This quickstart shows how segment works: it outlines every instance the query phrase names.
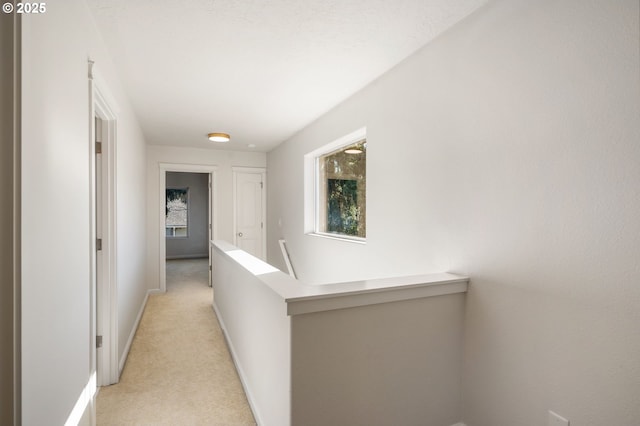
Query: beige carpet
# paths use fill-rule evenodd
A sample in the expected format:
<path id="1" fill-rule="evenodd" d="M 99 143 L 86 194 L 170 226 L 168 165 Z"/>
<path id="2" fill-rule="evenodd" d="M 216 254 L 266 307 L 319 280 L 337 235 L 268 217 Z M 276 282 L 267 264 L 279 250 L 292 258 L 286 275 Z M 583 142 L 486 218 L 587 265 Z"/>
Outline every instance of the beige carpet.
<path id="1" fill-rule="evenodd" d="M 133 343 L 119 384 L 101 388 L 97 398 L 97 422 L 99 426 L 108 425 L 256 425 L 212 307 L 212 290 L 207 284 L 207 259 L 167 261 L 167 293 L 150 296 Z"/>

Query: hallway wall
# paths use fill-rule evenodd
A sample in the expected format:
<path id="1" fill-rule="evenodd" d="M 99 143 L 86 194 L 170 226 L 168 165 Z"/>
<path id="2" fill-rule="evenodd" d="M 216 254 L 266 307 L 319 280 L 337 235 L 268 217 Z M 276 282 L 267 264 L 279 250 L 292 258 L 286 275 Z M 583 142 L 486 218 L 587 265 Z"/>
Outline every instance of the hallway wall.
<path id="1" fill-rule="evenodd" d="M 85 3 L 81 0 L 50 3 L 45 14 L 23 16 L 22 133 L 22 334 L 22 412 L 24 425 L 64 424 L 90 378 L 90 282 L 90 160 L 90 122 L 92 118 L 89 101 L 88 59 L 92 59 L 110 94 L 111 105 L 117 116 L 117 248 L 118 322 L 120 339 L 128 337 L 147 290 L 144 265 L 146 245 L 145 200 L 145 142 L 142 134 Z M 125 349 L 121 342 L 119 352 Z"/>
<path id="2" fill-rule="evenodd" d="M 635 0 L 608 2 L 503 0 L 490 3 L 268 154 L 268 262 L 285 268 L 276 240 L 285 238 L 298 277 L 316 283 L 441 271 L 460 273 L 472 277 L 467 300 L 461 417 L 468 426 L 539 426 L 547 423 L 547 409 L 557 412 L 577 426 L 635 425 L 640 417 L 640 337 L 638 325 L 640 306 L 640 271 L 637 258 L 640 247 L 640 64 L 639 3 Z M 367 126 L 367 244 L 363 245 L 304 235 L 303 155 L 363 126 Z"/>
<path id="3" fill-rule="evenodd" d="M 233 180 L 232 167 L 266 167 L 266 153 L 260 152 L 247 152 L 162 146 L 147 145 L 147 158 L 146 173 L 147 189 L 146 193 L 147 213 L 147 230 L 149 237 L 147 241 L 147 271 L 150 289 L 158 289 L 160 277 L 159 261 L 160 257 L 160 238 L 164 238 L 164 234 L 160 237 L 159 207 L 164 204 L 160 199 L 160 163 L 217 166 L 217 188 L 218 192 L 216 196 L 218 217 L 213 219 L 217 225 L 218 234 L 214 238 L 233 242 Z"/>

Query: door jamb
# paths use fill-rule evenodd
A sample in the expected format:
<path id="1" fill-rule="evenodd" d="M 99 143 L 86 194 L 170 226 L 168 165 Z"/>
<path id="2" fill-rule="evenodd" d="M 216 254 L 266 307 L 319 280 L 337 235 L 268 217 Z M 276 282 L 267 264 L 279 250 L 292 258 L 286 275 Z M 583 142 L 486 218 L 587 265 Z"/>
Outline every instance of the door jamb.
<path id="1" fill-rule="evenodd" d="M 117 273 L 116 263 L 117 253 L 116 193 L 117 189 L 116 159 L 117 135 L 117 111 L 113 108 L 118 106 L 110 95 L 93 62 L 89 61 L 90 122 L 91 178 L 91 235 L 92 257 L 91 272 L 92 276 L 91 333 L 92 370 L 97 373 L 97 385 L 102 386 L 117 383 L 119 379 L 118 344 Z M 95 208 L 95 183 L 94 179 L 95 165 L 95 116 L 102 120 L 102 187 L 102 264 L 100 289 L 95 286 L 96 257 Z M 96 365 L 96 336 L 99 332 L 103 336 L 101 365 Z"/>
<path id="2" fill-rule="evenodd" d="M 211 217 L 211 241 L 218 235 L 217 228 L 218 207 L 217 196 L 217 174 L 218 166 L 212 165 L 175 163 L 159 163 L 159 203 L 158 207 L 159 217 L 159 276 L 160 292 L 166 292 L 166 245 L 165 222 L 166 172 L 180 172 L 203 173 L 209 173 L 211 180 L 211 185 L 209 189 L 209 206 Z M 209 241 L 209 262 L 211 262 L 211 245 Z"/>

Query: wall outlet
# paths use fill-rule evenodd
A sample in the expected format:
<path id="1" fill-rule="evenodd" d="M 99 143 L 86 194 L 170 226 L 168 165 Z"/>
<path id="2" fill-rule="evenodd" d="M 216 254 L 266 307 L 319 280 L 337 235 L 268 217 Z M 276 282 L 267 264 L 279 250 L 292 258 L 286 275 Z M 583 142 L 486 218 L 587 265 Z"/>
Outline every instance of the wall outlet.
<path id="1" fill-rule="evenodd" d="M 548 426 L 569 426 L 569 420 L 566 419 L 552 411 L 548 411 Z"/>

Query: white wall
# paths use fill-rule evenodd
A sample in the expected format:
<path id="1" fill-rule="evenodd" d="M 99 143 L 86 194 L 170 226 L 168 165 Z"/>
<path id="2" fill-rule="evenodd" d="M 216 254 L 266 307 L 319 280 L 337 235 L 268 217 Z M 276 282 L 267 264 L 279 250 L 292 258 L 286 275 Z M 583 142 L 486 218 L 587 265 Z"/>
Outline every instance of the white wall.
<path id="1" fill-rule="evenodd" d="M 112 105 L 118 115 L 117 152 L 117 240 L 118 246 L 117 271 L 120 337 L 127 338 L 146 292 L 144 263 L 145 249 L 145 151 L 143 138 L 84 2 L 79 0 L 50 3 L 45 14 L 23 17 L 22 194 L 22 368 L 23 425 L 64 424 L 89 379 L 90 369 L 90 166 L 90 109 L 87 59 L 94 60 L 116 105 Z"/>
<path id="2" fill-rule="evenodd" d="M 146 169 L 147 177 L 147 231 L 149 235 L 147 243 L 147 271 L 149 279 L 149 285 L 151 289 L 159 289 L 160 238 L 165 238 L 163 230 L 161 234 L 159 209 L 161 204 L 160 199 L 160 163 L 217 166 L 217 188 L 218 192 L 215 197 L 218 205 L 216 209 L 217 215 L 216 221 L 218 233 L 214 238 L 233 242 L 233 182 L 232 167 L 236 166 L 257 167 L 266 167 L 266 154 L 259 152 L 245 152 L 157 146 L 149 145 L 147 149 L 147 165 Z"/>
<path id="3" fill-rule="evenodd" d="M 213 307 L 224 333 L 257 423 L 262 426 L 289 426 L 291 417 L 291 325 L 285 301 L 262 281 L 262 277 L 247 269 L 245 265 L 231 258 L 225 251 L 235 251 L 233 246 L 223 244 L 213 247 Z M 259 268 L 261 260 L 253 259 Z"/>
<path id="4" fill-rule="evenodd" d="M 208 199 L 209 195 L 208 186 L 208 174 L 202 173 L 167 172 L 166 181 L 166 187 L 183 188 L 188 188 L 188 234 L 186 237 L 174 238 L 166 238 L 166 258 L 208 257 L 209 244 L 208 231 Z"/>
<path id="5" fill-rule="evenodd" d="M 640 337 L 638 325 L 640 306 L 640 272 L 637 259 L 640 246 L 640 95 L 638 2 L 634 0 L 607 2 L 513 0 L 492 2 L 363 90 L 316 121 L 268 155 L 268 250 L 270 263 L 284 267 L 276 240 L 285 237 L 297 275 L 305 281 L 322 282 L 443 270 L 461 273 L 472 277 L 467 303 L 463 376 L 463 420 L 470 426 L 538 426 L 546 423 L 547 409 L 552 409 L 578 426 L 610 424 L 632 426 L 640 419 Z M 367 245 L 359 245 L 303 235 L 303 155 L 364 125 L 368 128 L 367 169 Z"/>
<path id="6" fill-rule="evenodd" d="M 461 419 L 461 378 L 462 336 L 465 300 L 465 293 L 457 293 L 308 313 L 291 316 L 291 389 L 292 425 L 318 426 L 331 425 L 393 425 L 448 426 Z"/>

